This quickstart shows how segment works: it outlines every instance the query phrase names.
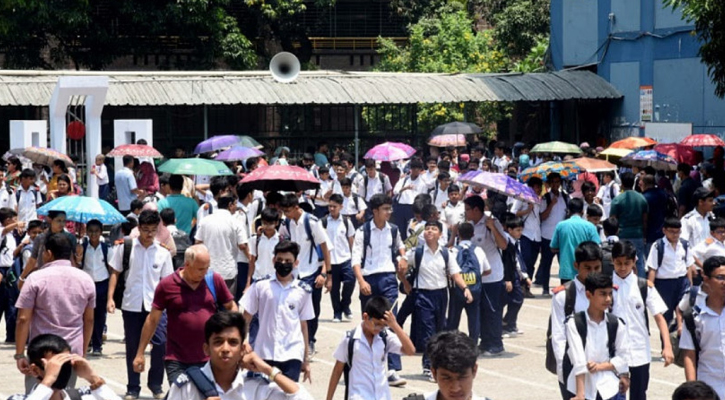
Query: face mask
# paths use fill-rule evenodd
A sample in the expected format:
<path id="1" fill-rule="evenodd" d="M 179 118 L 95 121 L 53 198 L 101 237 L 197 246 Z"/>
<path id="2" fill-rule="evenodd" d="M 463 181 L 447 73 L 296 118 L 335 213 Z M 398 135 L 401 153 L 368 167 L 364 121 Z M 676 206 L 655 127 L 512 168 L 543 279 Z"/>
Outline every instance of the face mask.
<path id="1" fill-rule="evenodd" d="M 288 276 L 292 271 L 293 268 L 293 264 L 291 263 L 275 262 L 274 267 L 276 272 L 279 276 L 284 277 Z"/>
<path id="2" fill-rule="evenodd" d="M 61 368 L 57 378 L 51 387 L 52 389 L 61 390 L 65 389 L 68 385 L 72 374 L 72 365 L 71 361 L 67 361 Z"/>

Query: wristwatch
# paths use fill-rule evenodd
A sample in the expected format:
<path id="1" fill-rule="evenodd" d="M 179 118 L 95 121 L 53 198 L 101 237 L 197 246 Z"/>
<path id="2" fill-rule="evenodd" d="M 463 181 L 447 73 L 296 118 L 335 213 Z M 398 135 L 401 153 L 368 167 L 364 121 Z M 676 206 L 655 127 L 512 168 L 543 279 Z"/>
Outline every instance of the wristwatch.
<path id="1" fill-rule="evenodd" d="M 19 353 L 21 354 L 15 354 L 13 357 L 15 361 L 27 358 L 25 354 L 23 353 Z"/>
<path id="2" fill-rule="evenodd" d="M 327 279 L 328 275 L 326 272 L 321 272 L 320 275 L 321 277 L 322 275 L 323 279 Z"/>
<path id="3" fill-rule="evenodd" d="M 270 382 L 274 382 L 277 375 L 281 374 L 281 370 L 276 367 L 273 367 L 271 373 L 270 371 L 269 378 Z"/>

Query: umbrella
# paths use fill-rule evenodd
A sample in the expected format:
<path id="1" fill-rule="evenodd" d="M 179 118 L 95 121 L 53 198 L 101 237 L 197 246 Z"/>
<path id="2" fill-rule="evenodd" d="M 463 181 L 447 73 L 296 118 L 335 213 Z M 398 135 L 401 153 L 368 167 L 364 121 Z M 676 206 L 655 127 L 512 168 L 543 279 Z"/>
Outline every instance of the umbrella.
<path id="1" fill-rule="evenodd" d="M 725 146 L 725 142 L 719 137 L 715 135 L 711 134 L 696 134 L 688 136 L 681 141 L 680 144 L 681 145 L 696 147 L 712 147 Z"/>
<path id="2" fill-rule="evenodd" d="M 677 160 L 666 154 L 660 153 L 654 150 L 644 150 L 629 155 L 620 159 L 623 164 L 641 167 L 651 166 L 657 170 L 666 170 L 673 171 L 677 169 Z"/>
<path id="3" fill-rule="evenodd" d="M 10 151 L 11 153 L 22 156 L 30 160 L 34 163 L 52 167 L 54 160 L 61 160 L 68 166 L 75 166 L 69 156 L 56 150 L 50 148 L 36 147 L 32 146 L 24 148 L 14 149 Z"/>
<path id="4" fill-rule="evenodd" d="M 528 186 L 511 178 L 507 175 L 499 173 L 494 173 L 483 171 L 471 171 L 460 176 L 457 181 L 470 185 L 483 187 L 488 190 L 491 190 L 516 199 L 530 203 L 539 203 L 539 198 L 535 192 Z"/>
<path id="5" fill-rule="evenodd" d="M 674 143 L 667 144 L 659 144 L 654 147 L 654 150 L 660 153 L 669 155 L 679 162 L 695 165 L 699 163 L 701 158 L 700 153 L 692 148 L 692 147 Z"/>
<path id="6" fill-rule="evenodd" d="M 537 177 L 545 181 L 548 174 L 553 173 L 559 173 L 562 179 L 576 178 L 576 175 L 582 171 L 581 167 L 572 161 L 562 162 L 556 162 L 552 161 L 550 162 L 542 163 L 537 166 L 531 167 L 524 170 L 520 173 L 519 178 L 521 181 L 526 182 L 532 177 Z"/>
<path id="7" fill-rule="evenodd" d="M 126 222 L 128 220 L 110 204 L 106 201 L 84 196 L 64 196 L 47 203 L 36 211 L 40 215 L 47 215 L 49 211 L 65 211 L 67 220 L 82 223 L 86 223 L 94 218 L 104 224 L 109 225 Z"/>
<path id="8" fill-rule="evenodd" d="M 294 192 L 320 188 L 320 182 L 308 171 L 302 168 L 295 166 L 271 165 L 273 166 L 260 167 L 256 169 L 243 178 L 241 183 L 246 187 L 262 191 L 287 191 Z"/>
<path id="9" fill-rule="evenodd" d="M 454 134 L 466 135 L 467 134 L 478 134 L 482 132 L 482 129 L 475 124 L 471 123 L 463 122 L 452 122 L 444 124 L 438 126 L 433 130 L 431 134 L 432 136 Z"/>
<path id="10" fill-rule="evenodd" d="M 610 145 L 610 148 L 631 149 L 656 145 L 658 142 L 650 138 L 644 137 L 637 137 L 633 136 L 615 142 Z"/>
<path id="11" fill-rule="evenodd" d="M 232 175 L 232 172 L 223 162 L 198 158 L 184 158 L 180 159 L 171 159 L 158 167 L 158 172 L 166 172 L 171 174 L 184 175 L 202 175 L 207 176 L 228 175 Z"/>
<path id="12" fill-rule="evenodd" d="M 264 146 L 262 145 L 257 141 L 251 137 L 246 135 L 241 135 L 243 136 L 239 136 L 239 145 L 245 147 L 249 147 L 258 149 L 262 149 Z"/>
<path id="13" fill-rule="evenodd" d="M 130 155 L 136 157 L 163 158 L 163 155 L 159 151 L 152 147 L 147 145 L 137 144 L 127 144 L 116 147 L 106 155 L 109 157 L 121 157 L 126 155 Z"/>
<path id="14" fill-rule="evenodd" d="M 598 157 L 608 160 L 611 158 L 621 158 L 628 155 L 633 152 L 633 150 L 620 148 L 614 148 L 610 147 L 599 153 Z"/>
<path id="15" fill-rule="evenodd" d="M 257 157 L 265 154 L 264 152 L 252 147 L 235 146 L 222 152 L 218 154 L 215 160 L 220 161 L 240 161 L 245 160 L 252 157 Z"/>
<path id="16" fill-rule="evenodd" d="M 591 173 L 595 173 L 609 171 L 613 171 L 617 169 L 616 165 L 604 160 L 601 160 L 587 157 L 583 157 L 572 160 L 575 164 L 581 168 L 581 169 Z"/>
<path id="17" fill-rule="evenodd" d="M 582 150 L 577 146 L 573 144 L 557 141 L 551 141 L 553 142 L 540 143 L 533 147 L 530 151 L 532 153 L 551 153 L 574 154 L 581 154 Z"/>
<path id="18" fill-rule="evenodd" d="M 415 149 L 408 145 L 402 143 L 390 142 L 386 142 L 375 146 L 366 153 L 364 157 L 366 159 L 373 159 L 377 161 L 392 161 L 404 159 L 411 157 L 416 152 Z"/>
<path id="19" fill-rule="evenodd" d="M 194 154 L 199 154 L 203 153 L 212 152 L 224 148 L 233 146 L 239 144 L 241 140 L 238 136 L 234 135 L 222 135 L 218 136 L 214 136 L 201 142 L 195 147 Z"/>
<path id="20" fill-rule="evenodd" d="M 464 134 L 445 134 L 432 136 L 428 139 L 428 145 L 435 147 L 449 147 L 447 146 L 461 147 L 466 145 L 466 140 Z"/>

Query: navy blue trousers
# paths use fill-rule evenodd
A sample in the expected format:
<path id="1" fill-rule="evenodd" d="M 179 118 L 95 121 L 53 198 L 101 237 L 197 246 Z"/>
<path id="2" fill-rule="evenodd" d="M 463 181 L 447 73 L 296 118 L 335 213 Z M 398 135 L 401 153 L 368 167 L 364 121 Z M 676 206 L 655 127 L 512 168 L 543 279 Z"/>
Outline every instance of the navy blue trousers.
<path id="1" fill-rule="evenodd" d="M 126 357 L 126 363 L 128 379 L 127 391 L 133 393 L 139 393 L 141 388 L 140 385 L 140 374 L 135 372 L 133 368 L 133 360 L 135 357 L 139 346 L 143 326 L 149 313 L 148 311 L 134 312 L 123 310 L 122 313 L 124 326 Z M 154 334 L 151 341 L 152 345 L 150 368 L 148 370 L 148 386 L 151 391 L 155 393 L 162 391 L 162 387 L 164 375 L 164 360 L 166 349 L 166 314 L 164 313 Z"/>
<path id="2" fill-rule="evenodd" d="M 9 272 L 13 267 L 0 267 L 0 272 L 4 278 L 0 284 L 0 318 L 5 317 L 6 329 L 6 343 L 15 343 L 15 337 L 17 314 L 17 310 L 15 306 L 19 293 L 17 286 L 17 282 L 11 283 L 9 281 Z"/>
<path id="3" fill-rule="evenodd" d="M 237 267 L 238 271 L 237 280 L 236 292 L 234 294 L 235 302 L 239 302 L 245 290 L 248 277 L 249 267 L 249 262 L 237 262 Z"/>
<path id="4" fill-rule="evenodd" d="M 103 333 L 105 328 L 107 316 L 107 310 L 106 306 L 108 297 L 109 284 L 109 280 L 108 279 L 99 282 L 95 282 L 96 296 L 96 302 L 94 312 L 94 319 L 93 330 L 91 340 L 91 346 L 93 351 L 98 351 L 102 350 L 103 342 Z"/>
<path id="5" fill-rule="evenodd" d="M 320 219 L 322 218 L 329 213 L 329 209 L 328 206 L 325 206 L 315 205 L 315 210 L 314 208 L 313 214 Z"/>
<path id="6" fill-rule="evenodd" d="M 411 332 L 417 332 L 415 346 L 418 351 L 423 353 L 422 363 L 423 369 L 430 369 L 430 360 L 425 351 L 428 340 L 437 333 L 446 329 L 446 313 L 448 305 L 448 292 L 446 288 L 435 290 L 424 290 L 416 289 L 415 304 L 415 308 L 412 319 Z"/>
<path id="7" fill-rule="evenodd" d="M 526 265 L 527 273 L 529 277 L 533 277 L 535 272 L 535 264 L 541 249 L 541 241 L 536 242 L 532 240 L 527 237 L 522 235 L 520 240 L 521 252 L 523 258 Z"/>
<path id="8" fill-rule="evenodd" d="M 654 284 L 656 289 L 669 309 L 664 313 L 664 317 L 668 325 L 668 327 L 673 319 L 673 314 L 675 309 L 682 298 L 689 291 L 690 283 L 686 276 L 672 279 L 660 279 L 656 278 Z"/>
<path id="9" fill-rule="evenodd" d="M 648 363 L 644 365 L 636 367 L 630 367 L 630 386 L 629 391 L 631 400 L 647 400 L 647 390 L 650 377 L 650 364 Z"/>
<path id="10" fill-rule="evenodd" d="M 292 380 L 296 382 L 299 382 L 301 371 L 302 362 L 299 360 L 294 360 L 282 361 L 284 362 L 269 360 L 264 360 L 267 364 L 273 367 L 277 367 L 281 371 L 283 375 Z"/>
<path id="11" fill-rule="evenodd" d="M 391 304 L 394 304 L 398 297 L 398 283 L 395 273 L 391 272 L 389 273 L 381 273 L 369 275 L 364 277 L 365 281 L 371 286 L 371 296 L 366 296 L 360 293 L 361 309 L 361 316 L 364 311 L 365 305 L 370 298 L 374 296 L 385 296 Z M 398 371 L 402 370 L 402 365 L 400 355 L 396 354 L 388 354 L 388 369 L 391 371 Z M 397 316 L 397 306 L 393 308 L 393 314 Z"/>
<path id="12" fill-rule="evenodd" d="M 315 318 L 307 321 L 308 334 L 310 345 L 314 345 L 316 342 L 316 333 L 318 329 L 319 317 L 321 309 L 320 308 L 320 304 L 322 296 L 322 288 L 315 288 L 315 279 L 321 274 L 321 268 L 311 275 L 301 279 L 300 280 L 308 284 L 312 287 L 312 299 Z"/>
<path id="13" fill-rule="evenodd" d="M 503 323 L 507 331 L 515 331 L 517 328 L 517 318 L 524 301 L 523 290 L 520 280 L 518 278 L 513 280 L 512 285 L 512 291 L 508 292 L 504 291 L 505 304 L 507 309 L 503 319 Z"/>
<path id="14" fill-rule="evenodd" d="M 549 284 L 551 272 L 551 266 L 555 255 L 552 251 L 550 247 L 551 240 L 542 238 L 541 247 L 541 258 L 537 272 L 536 270 L 535 282 L 542 285 L 544 294 L 547 294 L 549 290 Z"/>
<path id="15" fill-rule="evenodd" d="M 342 318 L 342 313 L 350 311 L 351 299 L 355 286 L 355 279 L 351 264 L 351 259 L 343 263 L 331 265 L 332 287 L 330 294 L 333 310 L 333 316 L 336 318 Z"/>
<path id="16" fill-rule="evenodd" d="M 447 330 L 458 330 L 462 313 L 465 308 L 468 325 L 468 334 L 474 341 L 478 340 L 480 333 L 480 315 L 481 291 L 479 290 L 472 292 L 473 299 L 473 303 L 466 303 L 465 299 L 458 288 L 449 289 L 450 297 L 448 312 Z"/>
<path id="17" fill-rule="evenodd" d="M 393 217 L 396 225 L 398 226 L 402 241 L 407 238 L 407 224 L 414 216 L 412 208 L 412 204 L 396 204 L 393 208 Z"/>
<path id="18" fill-rule="evenodd" d="M 503 281 L 489 283 L 482 283 L 483 291 L 481 299 L 481 341 L 479 346 L 481 350 L 496 353 L 504 350 L 502 338 L 502 314 L 503 298 L 505 290 Z"/>

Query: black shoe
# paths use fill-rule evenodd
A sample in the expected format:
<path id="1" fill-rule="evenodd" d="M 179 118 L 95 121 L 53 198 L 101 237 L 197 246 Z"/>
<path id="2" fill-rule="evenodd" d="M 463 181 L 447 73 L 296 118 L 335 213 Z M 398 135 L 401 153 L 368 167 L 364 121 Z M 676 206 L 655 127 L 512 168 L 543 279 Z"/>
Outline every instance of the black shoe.
<path id="1" fill-rule="evenodd" d="M 530 288 L 525 288 L 523 294 L 524 298 L 535 298 L 536 296 L 531 292 Z"/>
<path id="2" fill-rule="evenodd" d="M 125 400 L 138 400 L 139 398 L 139 393 L 137 392 L 130 392 L 130 391 L 126 393 L 123 398 Z"/>

